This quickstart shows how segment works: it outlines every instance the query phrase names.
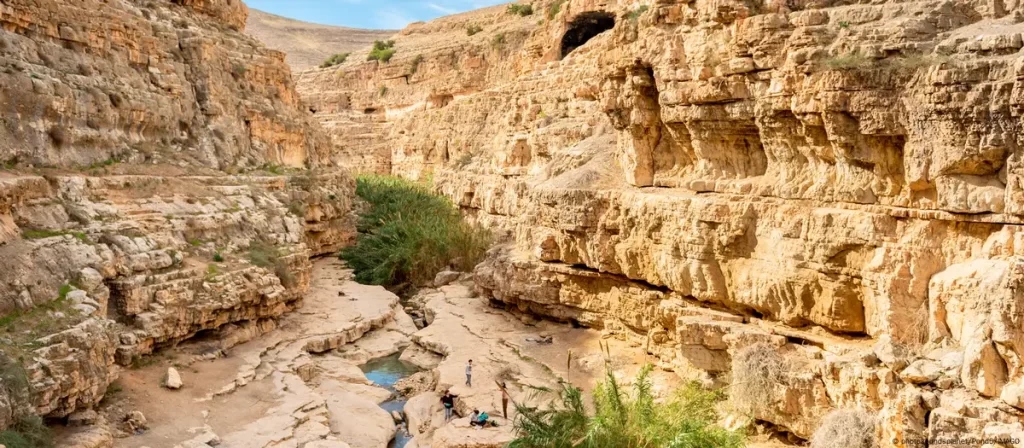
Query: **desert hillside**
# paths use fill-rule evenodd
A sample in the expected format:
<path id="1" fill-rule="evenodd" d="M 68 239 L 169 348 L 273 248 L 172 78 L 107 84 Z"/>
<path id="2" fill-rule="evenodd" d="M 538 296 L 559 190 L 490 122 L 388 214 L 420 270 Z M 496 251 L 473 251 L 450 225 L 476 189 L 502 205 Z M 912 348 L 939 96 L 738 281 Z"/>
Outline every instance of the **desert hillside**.
<path id="1" fill-rule="evenodd" d="M 361 29 L 315 24 L 287 18 L 257 10 L 251 10 L 246 25 L 246 33 L 258 39 L 271 48 L 284 52 L 286 56 L 286 62 L 295 70 L 301 70 L 318 66 L 331 56 L 338 53 L 346 53 L 369 46 L 376 40 L 383 40 L 396 33 L 396 30 L 375 30 Z"/>

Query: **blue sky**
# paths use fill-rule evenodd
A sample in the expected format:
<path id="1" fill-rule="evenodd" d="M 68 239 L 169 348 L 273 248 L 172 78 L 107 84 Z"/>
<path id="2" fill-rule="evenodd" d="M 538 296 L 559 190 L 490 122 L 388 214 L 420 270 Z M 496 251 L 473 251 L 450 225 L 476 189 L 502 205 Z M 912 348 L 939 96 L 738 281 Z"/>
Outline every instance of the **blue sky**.
<path id="1" fill-rule="evenodd" d="M 438 17 L 508 2 L 508 0 L 329 0 L 245 0 L 249 7 L 279 15 L 308 22 L 351 27 L 377 29 L 400 29 L 412 22 L 429 20 Z"/>

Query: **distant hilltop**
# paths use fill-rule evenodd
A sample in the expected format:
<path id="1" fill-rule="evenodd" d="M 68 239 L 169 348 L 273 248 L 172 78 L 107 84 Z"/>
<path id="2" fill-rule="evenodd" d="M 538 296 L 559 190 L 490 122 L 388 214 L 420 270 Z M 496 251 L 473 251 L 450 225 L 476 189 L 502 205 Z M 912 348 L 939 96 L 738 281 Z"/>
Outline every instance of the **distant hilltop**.
<path id="1" fill-rule="evenodd" d="M 264 43 L 271 48 L 285 52 L 287 56 L 286 61 L 295 70 L 302 70 L 318 66 L 333 54 L 350 52 L 370 45 L 375 40 L 385 39 L 395 34 L 398 30 L 374 30 L 351 28 L 310 23 L 287 18 L 257 10 L 251 9 L 246 25 L 246 32 Z"/>

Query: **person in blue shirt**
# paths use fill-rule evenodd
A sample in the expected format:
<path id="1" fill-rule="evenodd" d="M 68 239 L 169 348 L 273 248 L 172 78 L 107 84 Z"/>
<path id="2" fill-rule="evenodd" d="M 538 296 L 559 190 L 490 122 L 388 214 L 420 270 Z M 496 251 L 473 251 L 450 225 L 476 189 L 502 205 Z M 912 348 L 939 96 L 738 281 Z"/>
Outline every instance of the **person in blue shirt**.
<path id="1" fill-rule="evenodd" d="M 470 419 L 470 425 L 473 426 L 484 427 L 488 425 L 489 415 L 485 412 L 482 413 L 478 410 L 474 409 Z"/>

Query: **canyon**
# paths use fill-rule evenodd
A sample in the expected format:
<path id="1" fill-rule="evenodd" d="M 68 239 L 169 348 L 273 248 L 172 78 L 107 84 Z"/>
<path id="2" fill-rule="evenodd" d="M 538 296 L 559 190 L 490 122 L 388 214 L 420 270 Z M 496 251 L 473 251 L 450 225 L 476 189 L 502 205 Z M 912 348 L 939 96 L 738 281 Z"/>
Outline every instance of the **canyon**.
<path id="1" fill-rule="evenodd" d="M 449 386 L 461 397 L 459 415 L 477 407 L 499 416 L 494 380 L 511 378 L 513 399 L 541 402 L 529 391 L 557 385 L 561 377 L 587 385 L 603 374 L 602 344 L 613 348 L 617 373 L 627 378 L 648 361 L 656 365 L 655 388 L 665 393 L 690 380 L 729 391 L 724 425 L 749 429 L 751 446 L 805 446 L 837 412 L 859 410 L 874 417 L 873 437 L 878 447 L 952 446 L 971 438 L 986 447 L 1024 446 L 1024 247 L 1020 104 L 1024 9 L 1003 0 L 829 1 L 544 0 L 491 7 L 411 25 L 396 33 L 329 29 L 253 13 L 239 0 L 11 0 L 0 3 L 0 161 L 0 329 L 0 429 L 39 415 L 58 428 L 59 447 L 203 447 L 213 446 L 382 447 L 404 431 L 406 447 L 499 447 L 512 440 L 511 423 L 474 432 L 465 418 L 444 422 L 437 394 Z M 472 273 L 445 273 L 409 298 L 357 283 L 332 255 L 356 238 L 356 173 L 376 173 L 428 180 L 472 221 L 493 229 L 499 241 Z M 397 419 L 383 409 L 397 394 L 374 384 L 359 366 L 390 355 L 420 370 L 395 385 L 405 403 Z M 370 40 L 393 39 L 394 57 L 369 61 Z M 465 360 L 478 360 L 474 387 L 461 386 Z M 345 62 L 321 69 L 316 59 L 351 51 Z M 181 376 L 182 390 L 160 387 L 171 367 Z"/>
<path id="2" fill-rule="evenodd" d="M 1015 2 L 798 2 L 569 0 L 532 2 L 532 15 L 502 5 L 408 26 L 394 37 L 396 54 L 388 63 L 352 59 L 337 67 L 298 72 L 296 88 L 333 140 L 340 162 L 352 170 L 430 179 L 473 220 L 501 230 L 507 238 L 474 272 L 480 292 L 509 310 L 587 327 L 642 345 L 668 369 L 713 386 L 737 382 L 737 374 L 769 375 L 766 366 L 746 364 L 765 346 L 783 369 L 748 416 L 796 442 L 809 439 L 830 413 L 857 408 L 877 417 L 878 446 L 910 446 L 930 438 L 932 447 L 976 437 L 1001 447 L 1023 435 L 1021 352 L 1024 325 L 1020 284 L 1019 106 L 1022 10 Z"/>

